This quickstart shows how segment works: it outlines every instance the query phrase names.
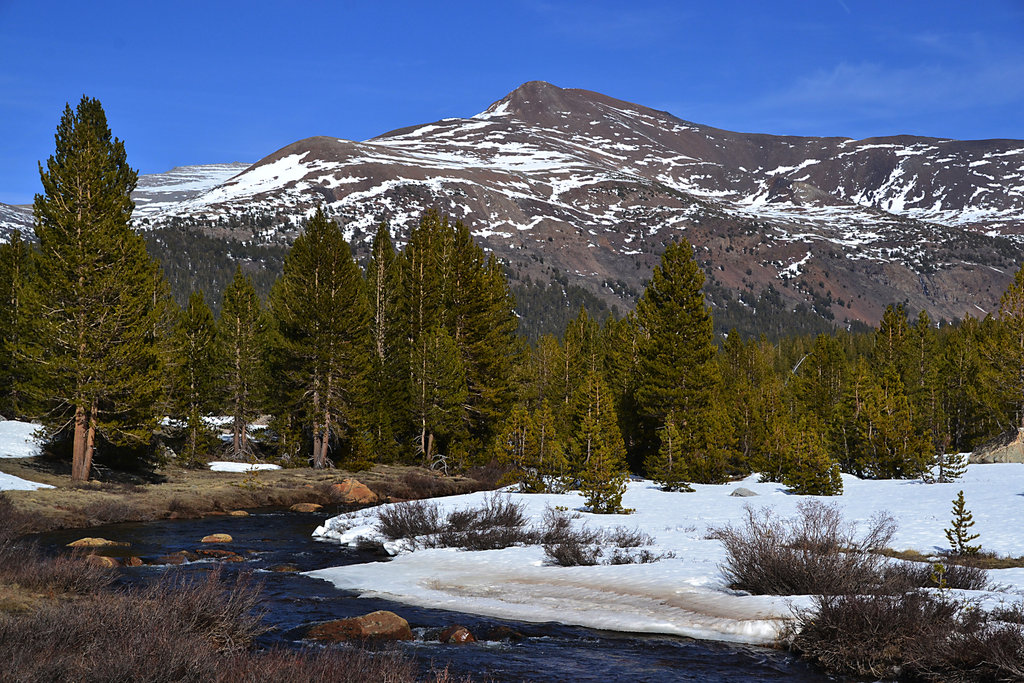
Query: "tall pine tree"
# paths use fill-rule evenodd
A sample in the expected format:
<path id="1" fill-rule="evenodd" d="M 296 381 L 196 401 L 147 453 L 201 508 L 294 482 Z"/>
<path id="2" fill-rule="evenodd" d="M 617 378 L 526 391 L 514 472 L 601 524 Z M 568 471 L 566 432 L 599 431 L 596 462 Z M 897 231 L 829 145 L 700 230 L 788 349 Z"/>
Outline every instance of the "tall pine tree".
<path id="1" fill-rule="evenodd" d="M 636 317 L 640 332 L 640 357 L 636 401 L 649 433 L 647 440 L 651 461 L 647 467 L 654 470 L 658 453 L 658 439 L 654 431 L 673 421 L 681 433 L 689 436 L 694 443 L 713 448 L 713 440 L 721 435 L 721 429 L 714 419 L 713 399 L 717 378 L 714 363 L 713 325 L 710 309 L 705 303 L 703 292 L 704 275 L 694 259 L 692 246 L 685 241 L 668 245 L 636 309 Z M 690 471 L 695 481 L 700 481 L 696 472 Z"/>
<path id="2" fill-rule="evenodd" d="M 192 292 L 186 306 L 180 313 L 172 338 L 172 357 L 171 366 L 173 379 L 172 398 L 172 416 L 185 423 L 185 440 L 180 457 L 185 464 L 196 466 L 216 443 L 216 437 L 203 421 L 203 417 L 218 407 L 221 386 L 218 380 L 218 373 L 222 366 L 216 335 L 216 321 L 201 292 Z"/>
<path id="3" fill-rule="evenodd" d="M 286 258 L 283 273 L 271 291 L 271 307 L 280 346 L 276 351 L 282 359 L 283 372 L 278 379 L 289 391 L 287 407 L 312 433 L 312 464 L 316 469 L 331 466 L 329 451 L 333 441 L 343 442 L 352 454 L 358 449 L 357 430 L 366 402 L 366 372 L 371 359 L 369 317 L 361 273 L 336 222 L 327 218 L 321 209 L 317 209 Z"/>
<path id="4" fill-rule="evenodd" d="M 224 292 L 218 329 L 219 352 L 223 362 L 220 374 L 227 414 L 232 417 L 232 439 L 229 452 L 230 458 L 237 459 L 254 456 L 248 433 L 248 426 L 258 415 L 265 399 L 264 391 L 266 376 L 265 354 L 267 333 L 263 308 L 252 282 L 238 266 L 231 282 Z"/>
<path id="5" fill-rule="evenodd" d="M 46 375 L 40 389 L 50 408 L 45 421 L 52 435 L 70 434 L 72 443 L 72 475 L 75 480 L 88 480 L 95 449 L 106 444 L 116 447 L 143 448 L 149 444 L 156 421 L 155 409 L 161 393 L 161 358 L 154 332 L 159 329 L 162 302 L 156 297 L 162 275 L 156 263 L 147 255 L 144 241 L 128 227 L 134 205 L 130 197 L 138 174 L 128 166 L 123 143 L 111 134 L 100 101 L 84 97 L 74 111 L 67 105 L 56 132 L 56 152 L 40 170 L 44 193 L 36 195 L 34 205 L 35 230 L 39 240 L 39 330 L 33 354 Z"/>

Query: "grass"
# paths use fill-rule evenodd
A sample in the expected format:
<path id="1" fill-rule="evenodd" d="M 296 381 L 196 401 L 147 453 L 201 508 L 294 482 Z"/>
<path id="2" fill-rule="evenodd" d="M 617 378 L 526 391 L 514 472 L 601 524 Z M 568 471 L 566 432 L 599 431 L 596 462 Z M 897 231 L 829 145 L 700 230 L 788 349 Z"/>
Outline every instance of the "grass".
<path id="1" fill-rule="evenodd" d="M 1019 568 L 1024 567 L 1024 557 L 1018 556 L 999 556 L 994 553 L 986 552 L 981 552 L 971 555 L 957 555 L 949 553 L 942 553 L 934 555 L 927 555 L 915 550 L 903 550 L 899 551 L 887 548 L 877 551 L 882 555 L 892 558 L 915 562 L 973 567 L 984 570 L 997 569 Z"/>
<path id="2" fill-rule="evenodd" d="M 303 501 L 336 506 L 329 487 L 347 477 L 355 477 L 385 500 L 397 498 L 414 499 L 475 491 L 485 487 L 485 483 L 466 477 L 442 477 L 417 467 L 379 465 L 370 470 L 353 474 L 338 470 L 286 469 L 260 472 L 261 487 L 249 490 L 237 485 L 244 475 L 175 468 L 166 469 L 166 482 L 146 485 L 94 482 L 74 484 L 68 476 L 39 465 L 39 459 L 0 459 L 0 470 L 29 480 L 52 485 L 58 488 L 8 492 L 12 508 L 25 513 L 28 523 L 23 533 L 61 528 L 83 528 L 117 522 L 144 521 L 174 517 L 190 518 L 222 513 L 237 509 L 277 506 L 287 507 Z"/>

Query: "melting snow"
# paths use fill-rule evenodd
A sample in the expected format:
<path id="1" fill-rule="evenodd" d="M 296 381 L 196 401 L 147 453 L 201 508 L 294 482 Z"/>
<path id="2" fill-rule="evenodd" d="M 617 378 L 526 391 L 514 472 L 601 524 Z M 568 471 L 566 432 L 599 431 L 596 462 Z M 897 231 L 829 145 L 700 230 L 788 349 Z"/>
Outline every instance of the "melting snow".
<path id="1" fill-rule="evenodd" d="M 388 545 L 397 556 L 392 561 L 319 570 L 309 574 L 332 582 L 340 588 L 413 604 L 528 621 L 554 621 L 612 630 L 665 633 L 762 644 L 775 638 L 794 606 L 807 605 L 808 596 L 790 598 L 745 595 L 726 588 L 719 566 L 726 557 L 720 542 L 707 539 L 709 528 L 742 520 L 745 506 L 773 506 L 781 516 L 794 515 L 798 503 L 808 498 L 789 495 L 780 484 L 758 483 L 756 475 L 727 486 L 695 486 L 696 493 L 666 493 L 649 481 L 630 481 L 622 503 L 636 514 L 603 516 L 584 513 L 576 524 L 636 527 L 655 538 L 654 553 L 674 552 L 676 557 L 651 564 L 562 568 L 544 565 L 543 551 L 535 546 L 473 552 L 444 549 L 410 551 L 401 543 Z M 895 516 L 900 525 L 893 547 L 932 553 L 947 547 L 943 529 L 949 525 L 951 504 L 958 490 L 963 489 L 984 549 L 1007 555 L 1024 556 L 1024 539 L 1016 525 L 1024 483 L 1024 464 L 970 465 L 962 481 L 931 485 L 905 480 L 866 481 L 844 474 L 844 496 L 821 499 L 838 505 L 848 520 L 865 521 L 883 510 Z M 331 518 L 313 536 L 353 545 L 361 537 L 381 539 L 376 531 L 376 510 L 368 509 Z M 574 493 L 557 495 L 510 494 L 523 502 L 532 521 L 540 522 L 546 507 L 560 505 L 576 511 L 582 508 L 582 497 Z M 991 603 L 1000 599 L 1016 600 L 1024 589 L 1024 570 L 992 570 L 988 577 L 1003 592 L 979 594 Z M 479 505 L 487 493 L 437 499 L 446 510 Z M 729 495 L 740 484 L 760 495 L 742 499 Z"/>

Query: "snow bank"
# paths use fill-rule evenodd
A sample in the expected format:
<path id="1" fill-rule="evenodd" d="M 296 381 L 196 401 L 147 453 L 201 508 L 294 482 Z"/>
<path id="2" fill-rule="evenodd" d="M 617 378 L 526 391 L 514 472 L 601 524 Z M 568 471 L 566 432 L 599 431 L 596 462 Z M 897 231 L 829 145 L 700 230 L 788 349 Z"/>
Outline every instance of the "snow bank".
<path id="1" fill-rule="evenodd" d="M 33 457 L 39 454 L 39 445 L 34 438 L 35 431 L 39 429 L 39 425 L 11 420 L 0 421 L 0 458 L 18 458 Z"/>
<path id="2" fill-rule="evenodd" d="M 324 569 L 308 573 L 349 591 L 427 607 L 441 608 L 524 621 L 550 621 L 618 631 L 653 632 L 759 644 L 773 640 L 794 608 L 810 604 L 807 596 L 792 598 L 744 595 L 726 588 L 719 568 L 726 556 L 720 542 L 707 539 L 708 528 L 741 521 L 745 506 L 772 506 L 781 515 L 790 517 L 803 497 L 789 495 L 780 484 L 760 483 L 752 476 L 741 482 L 717 486 L 694 485 L 695 493 L 665 493 L 650 481 L 630 481 L 622 503 L 635 514 L 602 516 L 585 513 L 575 522 L 596 528 L 621 525 L 640 529 L 655 538 L 654 553 L 674 552 L 675 556 L 652 564 L 563 568 L 545 565 L 542 549 L 534 547 L 472 552 L 441 549 L 410 551 L 405 544 L 387 544 L 389 551 L 398 555 L 392 561 Z M 865 522 L 880 512 L 889 512 L 900 522 L 894 547 L 931 553 L 946 547 L 944 528 L 950 524 L 952 500 L 962 488 L 984 550 L 1010 555 L 1024 555 L 1024 534 L 1019 534 L 1016 523 L 1024 506 L 1024 464 L 970 465 L 962 481 L 933 485 L 901 480 L 867 481 L 843 474 L 844 496 L 821 499 L 839 505 L 848 520 Z M 313 532 L 315 537 L 352 545 L 361 537 L 384 541 L 375 530 L 376 510 L 367 509 L 332 518 Z M 558 505 L 580 511 L 584 502 L 579 494 L 510 494 L 524 502 L 531 521 L 539 523 L 546 508 Z M 1017 599 L 1024 591 L 1024 569 L 990 570 L 990 581 L 1000 586 L 1001 595 L 986 594 L 986 602 Z M 445 510 L 479 505 L 488 494 L 479 493 L 437 499 Z M 746 498 L 729 496 L 740 485 L 759 495 Z"/>
<path id="3" fill-rule="evenodd" d="M 16 476 L 7 474 L 0 472 L 0 491 L 15 490 L 34 490 L 44 488 L 55 488 L 50 485 L 29 481 Z"/>
<path id="4" fill-rule="evenodd" d="M 221 461 L 214 461 L 209 463 L 209 470 L 217 472 L 232 472 L 236 473 L 245 472 L 249 472 L 255 470 L 273 470 L 282 469 L 279 465 L 263 463 L 248 463 Z"/>

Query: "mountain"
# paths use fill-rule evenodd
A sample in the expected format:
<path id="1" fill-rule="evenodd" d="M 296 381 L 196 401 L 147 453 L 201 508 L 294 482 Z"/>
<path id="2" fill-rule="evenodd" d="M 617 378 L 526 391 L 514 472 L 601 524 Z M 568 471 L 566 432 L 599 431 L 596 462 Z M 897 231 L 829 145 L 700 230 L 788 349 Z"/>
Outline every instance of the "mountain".
<path id="1" fill-rule="evenodd" d="M 301 222 L 318 204 L 342 223 L 359 251 L 380 221 L 388 221 L 399 242 L 424 210 L 433 206 L 466 223 L 483 245 L 502 259 L 519 291 L 538 291 L 537 283 L 557 283 L 563 291 L 578 285 L 586 300 L 631 309 L 667 241 L 685 237 L 697 246 L 699 259 L 709 276 L 708 293 L 723 321 L 740 320 L 766 333 L 785 324 L 774 313 L 803 313 L 825 324 L 876 323 L 886 304 L 897 301 L 947 319 L 990 312 L 1024 256 L 1024 142 L 1008 140 L 963 141 L 905 136 L 861 140 L 736 133 L 688 122 L 670 114 L 587 91 L 530 81 L 472 118 L 455 118 L 393 131 L 361 143 L 324 136 L 300 140 L 194 195 L 140 204 L 138 227 L 154 230 L 154 240 L 169 247 L 191 241 L 174 235 L 182 230 L 239 245 L 285 244 L 301 230 Z M 253 268 L 273 266 L 256 254 L 249 256 Z"/>
<path id="2" fill-rule="evenodd" d="M 133 216 L 138 225 L 145 225 L 150 216 L 162 214 L 172 209 L 181 202 L 196 196 L 231 178 L 250 166 L 246 163 L 225 163 L 177 167 L 163 173 L 140 175 L 136 189 L 131 196 L 136 204 Z M 0 241 L 9 232 L 16 229 L 28 232 L 32 229 L 32 205 L 14 206 L 0 203 Z"/>

